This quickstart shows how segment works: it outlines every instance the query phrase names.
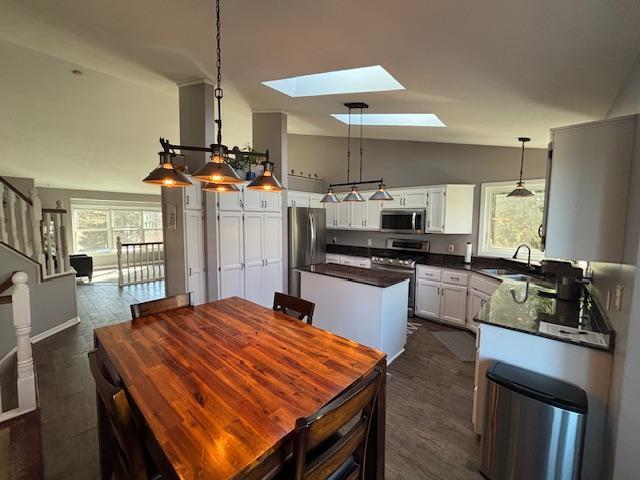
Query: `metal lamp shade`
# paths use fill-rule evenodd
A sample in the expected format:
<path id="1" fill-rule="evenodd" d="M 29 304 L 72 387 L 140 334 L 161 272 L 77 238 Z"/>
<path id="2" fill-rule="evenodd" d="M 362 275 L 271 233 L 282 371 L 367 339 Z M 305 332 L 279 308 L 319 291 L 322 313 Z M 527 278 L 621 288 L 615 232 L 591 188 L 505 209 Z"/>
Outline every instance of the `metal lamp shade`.
<path id="1" fill-rule="evenodd" d="M 388 201 L 393 200 L 393 197 L 385 190 L 385 186 L 384 185 L 380 185 L 379 189 L 369 198 L 369 200 L 380 201 Z"/>
<path id="2" fill-rule="evenodd" d="M 361 193 L 358 190 L 356 186 L 353 186 L 350 193 L 343 199 L 343 201 L 348 202 L 365 202 L 365 200 Z"/>
<path id="3" fill-rule="evenodd" d="M 333 193 L 333 189 L 330 188 L 324 196 L 320 201 L 322 203 L 339 203 L 340 201 L 338 197 Z"/>
<path id="4" fill-rule="evenodd" d="M 151 172 L 148 176 L 143 179 L 143 182 L 148 184 L 159 185 L 171 188 L 180 187 L 184 187 L 192 185 L 192 182 L 182 173 L 175 170 L 171 162 L 171 153 L 159 152 L 161 161 L 160 165 Z"/>
<path id="5" fill-rule="evenodd" d="M 218 152 L 214 152 L 211 156 L 209 161 L 202 166 L 194 173 L 193 177 L 203 182 L 231 184 L 236 183 L 242 183 L 243 181 L 236 171 L 226 162 L 226 158 Z"/>
<path id="6" fill-rule="evenodd" d="M 524 182 L 518 181 L 515 189 L 506 196 L 509 197 L 516 197 L 520 198 L 527 197 L 532 197 L 536 195 L 525 187 Z"/>
<path id="7" fill-rule="evenodd" d="M 247 188 L 252 190 L 271 191 L 276 192 L 285 190 L 285 189 L 272 172 L 273 163 L 266 161 L 262 163 L 264 170 L 259 176 L 247 185 Z"/>
<path id="8" fill-rule="evenodd" d="M 235 192 L 240 192 L 240 190 L 236 184 L 230 183 L 212 183 L 204 183 L 202 187 L 203 191 L 220 193 Z"/>

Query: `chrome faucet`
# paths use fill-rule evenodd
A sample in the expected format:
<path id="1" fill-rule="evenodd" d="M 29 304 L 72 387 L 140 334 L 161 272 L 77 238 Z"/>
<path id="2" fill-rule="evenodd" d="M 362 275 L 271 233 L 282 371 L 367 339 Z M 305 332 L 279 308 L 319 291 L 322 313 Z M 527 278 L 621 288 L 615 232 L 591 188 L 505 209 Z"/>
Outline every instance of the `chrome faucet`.
<path id="1" fill-rule="evenodd" d="M 520 249 L 524 247 L 528 250 L 527 265 L 529 271 L 532 271 L 533 269 L 531 265 L 531 247 L 526 244 L 522 244 L 517 247 L 517 248 L 515 252 L 512 257 L 513 259 L 517 259 L 518 254 Z"/>

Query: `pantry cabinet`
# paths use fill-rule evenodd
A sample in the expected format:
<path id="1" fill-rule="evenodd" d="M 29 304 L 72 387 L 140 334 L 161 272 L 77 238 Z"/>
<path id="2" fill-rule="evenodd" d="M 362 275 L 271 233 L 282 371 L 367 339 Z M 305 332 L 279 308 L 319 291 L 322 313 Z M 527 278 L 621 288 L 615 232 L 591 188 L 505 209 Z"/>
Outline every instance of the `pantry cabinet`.
<path id="1" fill-rule="evenodd" d="M 425 233 L 431 233 L 458 234 L 472 234 L 472 228 L 475 185 L 457 185 L 451 184 L 442 186 L 430 187 L 427 190 L 427 200 Z"/>

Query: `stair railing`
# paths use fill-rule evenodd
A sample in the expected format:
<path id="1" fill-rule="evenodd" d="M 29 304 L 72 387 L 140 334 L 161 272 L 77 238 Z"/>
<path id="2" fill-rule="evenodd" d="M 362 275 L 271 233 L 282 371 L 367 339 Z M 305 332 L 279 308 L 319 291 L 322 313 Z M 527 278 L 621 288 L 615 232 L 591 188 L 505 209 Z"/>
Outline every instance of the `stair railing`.
<path id="1" fill-rule="evenodd" d="M 124 286 L 159 281 L 164 279 L 164 246 L 163 242 L 122 243 L 121 238 L 118 236 L 116 240 L 117 246 L 118 272 L 118 286 Z"/>
<path id="2" fill-rule="evenodd" d="M 31 319 L 30 298 L 28 282 L 28 275 L 24 272 L 16 272 L 11 276 L 12 295 L 0 296 L 0 303 L 11 303 L 16 339 L 18 407 L 3 413 L 0 399 L 0 423 L 37 408 L 37 391 L 35 370 L 32 352 L 31 339 Z M 0 286 L 0 294 L 7 290 L 8 281 Z"/>

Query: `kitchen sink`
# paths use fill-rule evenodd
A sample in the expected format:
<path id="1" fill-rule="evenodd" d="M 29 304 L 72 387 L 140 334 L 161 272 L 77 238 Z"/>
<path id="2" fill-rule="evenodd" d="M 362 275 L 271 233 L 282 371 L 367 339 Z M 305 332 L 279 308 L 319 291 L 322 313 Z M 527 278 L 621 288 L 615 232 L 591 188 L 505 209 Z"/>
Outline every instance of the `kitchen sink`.
<path id="1" fill-rule="evenodd" d="M 486 273 L 491 275 L 502 276 L 527 276 L 512 270 L 501 268 L 486 268 L 480 270 L 484 273 Z"/>
<path id="2" fill-rule="evenodd" d="M 487 274 L 506 279 L 531 283 L 547 288 L 552 288 L 552 286 L 549 282 L 542 278 L 525 274 L 512 270 L 501 268 L 488 268 L 482 269 L 480 271 Z"/>

